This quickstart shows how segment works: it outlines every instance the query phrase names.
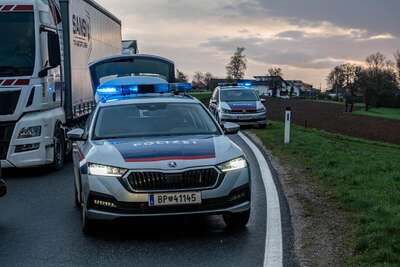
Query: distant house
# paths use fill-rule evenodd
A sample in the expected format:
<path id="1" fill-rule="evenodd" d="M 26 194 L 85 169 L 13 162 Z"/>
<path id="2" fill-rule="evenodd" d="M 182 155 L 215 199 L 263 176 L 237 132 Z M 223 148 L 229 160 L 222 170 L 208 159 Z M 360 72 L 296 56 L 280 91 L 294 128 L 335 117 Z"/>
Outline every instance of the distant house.
<path id="1" fill-rule="evenodd" d="M 288 83 L 280 76 L 254 76 L 255 80 L 255 82 L 253 82 L 253 87 L 257 89 L 258 90 L 260 95 L 272 97 L 284 98 L 288 98 L 289 97 L 290 89 L 289 83 Z"/>

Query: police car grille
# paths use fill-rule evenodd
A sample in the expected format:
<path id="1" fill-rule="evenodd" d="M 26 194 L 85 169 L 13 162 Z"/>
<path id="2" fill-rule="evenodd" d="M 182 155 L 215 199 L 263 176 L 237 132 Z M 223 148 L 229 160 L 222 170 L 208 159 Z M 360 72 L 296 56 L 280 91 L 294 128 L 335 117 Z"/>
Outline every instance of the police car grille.
<path id="1" fill-rule="evenodd" d="M 143 191 L 166 190 L 195 189 L 208 188 L 215 186 L 217 182 L 219 174 L 213 167 L 208 169 L 203 169 L 191 170 L 183 172 L 175 173 L 151 172 L 133 172 L 129 175 L 128 180 L 132 188 L 136 191 Z"/>
<path id="2" fill-rule="evenodd" d="M 246 114 L 257 113 L 257 110 L 253 109 L 255 110 L 249 110 L 243 109 L 245 110 L 234 110 L 230 112 L 233 114 Z"/>

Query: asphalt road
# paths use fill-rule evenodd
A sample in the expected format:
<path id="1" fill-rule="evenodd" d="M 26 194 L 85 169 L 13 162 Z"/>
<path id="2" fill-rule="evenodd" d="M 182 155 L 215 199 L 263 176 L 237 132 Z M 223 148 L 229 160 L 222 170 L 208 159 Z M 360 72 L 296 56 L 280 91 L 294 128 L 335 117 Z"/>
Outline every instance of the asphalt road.
<path id="1" fill-rule="evenodd" d="M 221 216 L 198 217 L 148 218 L 122 223 L 101 224 L 94 235 L 88 237 L 83 235 L 81 228 L 80 214 L 73 201 L 73 175 L 72 164 L 68 163 L 63 170 L 55 173 L 44 169 L 8 170 L 3 174 L 8 186 L 8 194 L 0 200 L 0 266 L 165 266 L 262 266 L 265 252 L 266 218 L 265 190 L 260 175 L 260 171 L 254 156 L 239 137 L 231 137 L 244 149 L 250 162 L 252 178 L 252 214 L 247 229 L 238 231 L 227 230 Z"/>

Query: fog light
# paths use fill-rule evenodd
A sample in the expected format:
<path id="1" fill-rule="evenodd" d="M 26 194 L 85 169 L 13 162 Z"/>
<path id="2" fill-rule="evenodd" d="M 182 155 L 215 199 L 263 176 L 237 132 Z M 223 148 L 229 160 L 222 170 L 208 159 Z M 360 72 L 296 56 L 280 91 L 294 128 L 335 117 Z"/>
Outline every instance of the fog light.
<path id="1" fill-rule="evenodd" d="M 113 203 L 109 201 L 100 200 L 96 199 L 94 199 L 93 203 L 98 206 L 100 206 L 112 208 L 116 208 L 117 206 Z"/>
<path id="2" fill-rule="evenodd" d="M 15 153 L 19 153 L 24 152 L 31 151 L 39 149 L 40 145 L 40 143 L 36 143 L 34 144 L 18 145 L 17 145 L 15 149 Z"/>

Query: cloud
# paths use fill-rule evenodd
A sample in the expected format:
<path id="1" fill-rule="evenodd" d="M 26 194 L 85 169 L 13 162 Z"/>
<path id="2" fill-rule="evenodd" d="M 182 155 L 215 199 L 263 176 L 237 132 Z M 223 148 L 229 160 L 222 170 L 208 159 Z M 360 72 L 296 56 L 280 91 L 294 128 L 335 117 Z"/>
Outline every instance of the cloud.
<path id="1" fill-rule="evenodd" d="M 138 39 L 139 50 L 144 53 L 158 54 L 175 60 L 178 67 L 189 74 L 199 71 L 210 71 L 219 76 L 225 76 L 225 66 L 236 46 L 245 46 L 249 60 L 248 69 L 248 76 L 264 73 L 269 65 L 283 66 L 288 78 L 302 79 L 316 84 L 324 81 L 329 68 L 346 61 L 355 62 L 362 62 L 368 54 L 378 51 L 390 55 L 399 48 L 400 17 L 396 13 L 400 8 L 400 0 L 385 0 L 384 4 L 376 0 L 309 0 L 305 1 L 293 0 L 205 0 L 201 1 L 187 0 L 155 0 L 149 1 L 127 0 L 96 0 L 123 20 L 123 35 L 125 39 Z"/>

